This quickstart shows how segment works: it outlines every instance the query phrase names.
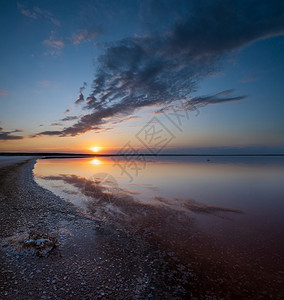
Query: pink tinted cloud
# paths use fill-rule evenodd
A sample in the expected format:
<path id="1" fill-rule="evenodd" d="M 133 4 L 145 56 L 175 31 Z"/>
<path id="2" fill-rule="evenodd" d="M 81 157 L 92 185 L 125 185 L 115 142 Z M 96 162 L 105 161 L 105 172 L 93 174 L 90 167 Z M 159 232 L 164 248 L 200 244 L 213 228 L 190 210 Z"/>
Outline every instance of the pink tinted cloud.
<path id="1" fill-rule="evenodd" d="M 96 29 L 92 30 L 86 29 L 82 29 L 77 32 L 78 33 L 73 34 L 72 40 L 73 44 L 77 45 L 83 42 L 89 42 L 93 40 L 100 34 L 100 30 Z"/>
<path id="2" fill-rule="evenodd" d="M 0 89 L 0 96 L 4 96 L 8 94 L 8 91 L 6 90 Z"/>
<path id="3" fill-rule="evenodd" d="M 49 39 L 43 41 L 43 44 L 47 46 L 48 48 L 47 52 L 45 52 L 45 54 L 56 55 L 60 55 L 62 50 L 64 46 L 64 44 L 63 40 L 58 39 L 55 39 L 55 32 L 53 31 L 51 31 L 51 35 L 50 35 Z"/>
<path id="4" fill-rule="evenodd" d="M 252 82 L 257 80 L 257 77 L 253 76 L 248 76 L 246 77 L 241 78 L 243 79 L 238 80 L 243 83 L 247 83 Z"/>
<path id="5" fill-rule="evenodd" d="M 38 82 L 39 85 L 43 87 L 47 87 L 50 86 L 50 81 L 46 80 L 45 80 Z"/>
<path id="6" fill-rule="evenodd" d="M 60 22 L 54 17 L 52 13 L 46 10 L 44 10 L 36 6 L 30 9 L 28 9 L 22 4 L 18 2 L 17 5 L 18 10 L 20 10 L 21 14 L 22 14 L 27 17 L 35 20 L 40 19 L 45 19 L 57 26 L 60 26 Z"/>

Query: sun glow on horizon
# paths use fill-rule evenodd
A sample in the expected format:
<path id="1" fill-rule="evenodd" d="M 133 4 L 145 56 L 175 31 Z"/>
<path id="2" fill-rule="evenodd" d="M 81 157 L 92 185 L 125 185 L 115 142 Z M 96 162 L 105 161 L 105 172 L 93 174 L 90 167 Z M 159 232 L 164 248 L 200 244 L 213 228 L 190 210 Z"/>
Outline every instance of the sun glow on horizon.
<path id="1" fill-rule="evenodd" d="M 103 148 L 99 146 L 95 146 L 90 148 L 94 153 L 100 152 L 102 149 Z"/>

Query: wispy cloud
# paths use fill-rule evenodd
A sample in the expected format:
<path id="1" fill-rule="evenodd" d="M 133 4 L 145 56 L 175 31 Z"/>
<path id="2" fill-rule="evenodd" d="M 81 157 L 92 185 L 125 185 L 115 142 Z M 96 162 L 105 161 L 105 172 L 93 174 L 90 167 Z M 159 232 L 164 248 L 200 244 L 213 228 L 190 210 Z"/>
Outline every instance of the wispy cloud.
<path id="1" fill-rule="evenodd" d="M 38 84 L 43 87 L 49 87 L 51 83 L 49 82 L 51 81 L 45 80 L 41 81 L 39 81 Z"/>
<path id="2" fill-rule="evenodd" d="M 91 29 L 93 30 L 87 29 L 82 29 L 73 34 L 72 41 L 73 44 L 77 45 L 83 42 L 90 42 L 94 40 L 101 32 L 101 30 L 99 29 Z"/>
<path id="3" fill-rule="evenodd" d="M 111 122 L 114 125 L 130 121 L 131 120 L 136 120 L 140 118 L 140 117 L 134 115 L 126 116 L 121 115 L 117 116 L 118 117 L 112 119 Z"/>
<path id="4" fill-rule="evenodd" d="M 13 131 L 3 131 L 3 129 L 4 128 L 0 127 L 0 140 L 17 140 L 25 138 L 22 136 L 17 135 L 13 135 L 13 133 L 21 132 L 22 131 L 17 129 Z"/>
<path id="5" fill-rule="evenodd" d="M 4 96 L 8 94 L 8 91 L 3 89 L 0 89 L 0 96 Z"/>
<path id="6" fill-rule="evenodd" d="M 66 109 L 64 113 L 67 114 L 71 112 L 71 109 Z"/>
<path id="7" fill-rule="evenodd" d="M 43 131 L 39 133 L 32 135 L 29 137 L 33 138 L 45 135 L 48 136 L 54 136 L 61 135 L 61 131 L 57 130 L 56 131 L 48 130 L 47 131 Z M 52 126 L 62 126 L 64 125 L 60 122 L 65 122 L 77 120 L 81 117 L 79 116 L 66 116 L 66 117 L 59 120 L 59 122 L 54 122 L 49 125 Z M 41 125 L 39 126 L 43 126 L 45 125 Z"/>
<path id="8" fill-rule="evenodd" d="M 64 118 L 59 121 L 64 121 L 62 122 L 66 121 L 70 121 L 79 119 L 81 117 L 75 116 L 68 116 Z"/>
<path id="9" fill-rule="evenodd" d="M 44 10 L 36 6 L 35 6 L 30 9 L 26 8 L 25 5 L 21 4 L 22 3 L 17 2 L 17 7 L 20 12 L 27 17 L 35 20 L 40 19 L 45 19 L 57 26 L 60 26 L 60 24 L 59 20 L 56 19 L 52 13 L 47 10 Z"/>
<path id="10" fill-rule="evenodd" d="M 109 44 L 105 51 L 98 59 L 97 70 L 93 83 L 93 89 L 86 101 L 85 108 L 89 112 L 75 124 L 65 128 L 58 134 L 62 136 L 74 136 L 92 130 L 99 130 L 112 118 L 118 114 L 132 114 L 138 108 L 154 105 L 165 106 L 182 99 L 187 99 L 192 103 L 188 106 L 218 103 L 240 100 L 244 97 L 224 97 L 223 93 L 211 96 L 202 96 L 191 99 L 192 91 L 197 88 L 197 84 L 200 80 L 216 71 L 220 61 L 229 53 L 245 46 L 257 40 L 284 34 L 283 1 L 269 1 L 241 0 L 236 2 L 210 1 L 177 1 L 180 5 L 180 11 L 187 11 L 175 18 L 171 26 L 162 32 L 129 38 Z M 80 94 L 77 101 L 84 102 Z"/>
<path id="11" fill-rule="evenodd" d="M 34 9 L 30 10 L 25 8 L 24 5 L 20 4 L 22 3 L 17 2 L 17 7 L 23 15 L 24 15 L 29 18 L 34 19 L 38 19 L 38 14 L 34 11 L 32 10 Z"/>
<path id="12" fill-rule="evenodd" d="M 63 132 L 62 130 L 53 131 L 48 130 L 50 131 L 43 131 L 35 134 L 29 137 L 33 138 L 43 136 L 57 136 L 64 137 L 66 136 Z M 93 126 L 93 127 L 89 129 L 92 130 L 96 133 L 99 133 L 108 131 L 114 129 L 111 127 L 106 127 L 102 128 L 101 126 Z M 72 135 L 70 136 L 74 136 L 76 135 Z"/>
<path id="13" fill-rule="evenodd" d="M 51 33 L 49 39 L 43 41 L 43 45 L 44 43 L 48 48 L 46 53 L 45 51 L 45 54 L 56 55 L 61 55 L 62 51 L 62 50 L 64 46 L 65 45 L 63 40 L 57 39 L 55 37 L 55 31 L 51 31 Z"/>
<path id="14" fill-rule="evenodd" d="M 239 81 L 243 83 L 247 83 L 252 82 L 257 80 L 257 77 L 255 76 L 247 76 L 242 78 L 239 80 Z"/>
<path id="15" fill-rule="evenodd" d="M 51 122 L 50 126 L 62 126 L 62 123 L 56 122 L 52 123 Z"/>
<path id="16" fill-rule="evenodd" d="M 38 133 L 34 135 L 30 136 L 31 138 L 40 136 L 44 135 L 53 136 L 59 136 L 61 135 L 61 131 L 44 131 L 39 133 Z"/>
<path id="17" fill-rule="evenodd" d="M 156 114 L 163 113 L 169 111 L 173 111 L 178 112 L 183 110 L 186 111 L 195 111 L 199 112 L 199 108 L 212 104 L 217 104 L 236 101 L 242 100 L 246 98 L 246 96 L 229 96 L 235 91 L 233 90 L 226 90 L 213 95 L 200 96 L 187 99 L 184 99 L 173 102 L 169 105 L 162 108 L 155 112 Z"/>
<path id="18" fill-rule="evenodd" d="M 77 100 L 76 99 L 75 104 L 79 104 L 83 102 L 84 102 L 84 96 L 83 92 L 87 86 L 87 83 L 85 82 L 83 82 L 83 86 L 81 88 L 80 86 L 79 93 Z"/>

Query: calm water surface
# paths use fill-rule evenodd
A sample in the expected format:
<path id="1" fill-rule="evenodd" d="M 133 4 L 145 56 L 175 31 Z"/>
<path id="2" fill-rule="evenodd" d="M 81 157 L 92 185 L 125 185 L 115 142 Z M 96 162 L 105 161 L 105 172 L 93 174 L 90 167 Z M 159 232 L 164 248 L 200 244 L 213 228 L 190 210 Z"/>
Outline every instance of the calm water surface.
<path id="1" fill-rule="evenodd" d="M 196 263 L 201 273 L 206 266 L 206 272 L 214 274 L 222 272 L 224 277 L 228 273 L 235 274 L 236 282 L 249 282 L 251 274 L 259 273 L 258 283 L 249 283 L 261 286 L 265 281 L 277 285 L 283 282 L 284 250 L 284 158 L 247 157 L 237 158 L 224 157 L 174 158 L 153 158 L 145 163 L 140 161 L 128 161 L 121 159 L 115 163 L 112 158 L 99 158 L 91 159 L 42 159 L 37 162 L 34 172 L 37 183 L 73 203 L 80 209 L 95 217 L 104 219 L 131 232 L 142 236 L 168 253 L 173 253 L 181 262 L 189 264 Z"/>

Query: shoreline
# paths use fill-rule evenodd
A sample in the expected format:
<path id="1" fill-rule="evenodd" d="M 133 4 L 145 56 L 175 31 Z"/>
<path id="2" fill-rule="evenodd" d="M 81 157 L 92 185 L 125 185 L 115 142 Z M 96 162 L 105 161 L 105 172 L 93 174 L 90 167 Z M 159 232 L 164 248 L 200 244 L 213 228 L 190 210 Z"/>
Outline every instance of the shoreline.
<path id="1" fill-rule="evenodd" d="M 141 204 L 125 202 L 129 214 L 135 218 L 130 222 L 116 223 L 109 220 L 96 220 L 87 216 L 72 204 L 40 186 L 34 180 L 33 173 L 36 157 L 23 162 L 18 162 L 13 165 L 0 168 L 0 299 L 151 299 L 201 299 L 245 297 L 246 299 L 263 298 L 270 294 L 275 299 L 281 299 L 283 287 L 278 281 L 282 279 L 282 274 L 266 273 L 262 271 L 255 274 L 254 267 L 259 267 L 244 259 L 239 259 L 237 251 L 233 256 L 230 248 L 227 249 L 212 236 L 207 236 L 196 230 L 193 219 L 184 215 L 176 215 L 172 210 L 152 208 Z M 42 237 L 55 236 L 58 242 L 55 248 L 46 255 L 36 255 L 39 253 L 22 248 L 23 242 L 30 239 L 31 233 L 38 234 Z"/>
<path id="2" fill-rule="evenodd" d="M 157 252 L 148 245 L 143 244 L 138 238 L 129 236 L 122 231 L 88 218 L 76 210 L 75 206 L 41 187 L 34 181 L 32 169 L 37 159 L 31 159 L 25 162 L 18 163 L 0 169 L 0 223 L 1 227 L 0 236 L 0 298 L 7 299 L 103 299 L 107 298 L 124 299 L 150 299 L 156 295 L 170 299 L 172 287 L 167 287 L 164 281 L 167 272 L 165 263 Z M 49 255 L 42 257 L 21 248 L 22 241 L 28 239 L 30 232 L 44 234 L 57 234 L 58 242 L 58 247 Z"/>
<path id="3" fill-rule="evenodd" d="M 17 162 L 14 164 L 6 166 L 0 169 L 0 181 L 1 187 L 0 189 L 2 201 L 2 210 L 3 214 L 10 212 L 10 218 L 19 220 L 15 223 L 9 222 L 9 220 L 3 221 L 5 219 L 5 215 L 1 216 L 1 225 L 7 228 L 7 232 L 5 229 L 1 231 L 1 238 L 6 237 L 12 234 L 19 234 L 29 229 L 37 231 L 46 231 L 55 230 L 58 225 L 57 223 L 59 214 L 65 209 L 67 214 L 76 214 L 75 207 L 64 200 L 56 196 L 51 192 L 41 187 L 34 181 L 33 174 L 34 165 L 36 164 L 37 158 L 30 158 L 25 161 Z"/>
<path id="4" fill-rule="evenodd" d="M 241 153 L 235 154 L 237 153 L 229 154 L 219 153 L 215 154 L 211 153 L 195 154 L 197 153 L 189 154 L 174 154 L 144 153 L 139 153 L 139 152 L 132 154 L 121 153 L 103 154 L 87 153 L 89 154 L 67 153 L 14 153 L 8 152 L 6 153 L 0 153 L 0 158 L 4 156 L 9 157 L 16 157 L 14 156 L 23 157 L 25 156 L 30 157 L 37 157 L 43 159 L 69 158 L 90 158 L 95 157 L 93 158 L 104 157 L 284 157 L 284 153 L 266 153 L 262 154 L 256 153 Z"/>

